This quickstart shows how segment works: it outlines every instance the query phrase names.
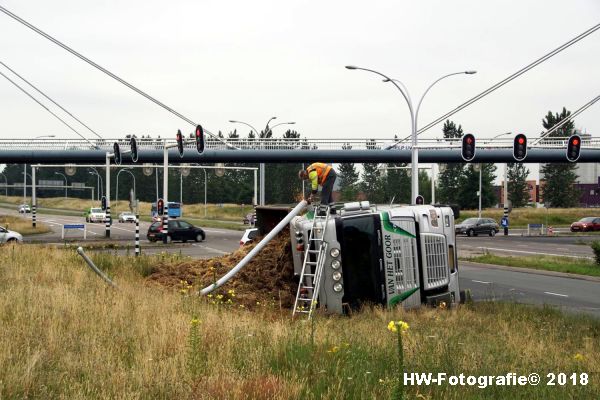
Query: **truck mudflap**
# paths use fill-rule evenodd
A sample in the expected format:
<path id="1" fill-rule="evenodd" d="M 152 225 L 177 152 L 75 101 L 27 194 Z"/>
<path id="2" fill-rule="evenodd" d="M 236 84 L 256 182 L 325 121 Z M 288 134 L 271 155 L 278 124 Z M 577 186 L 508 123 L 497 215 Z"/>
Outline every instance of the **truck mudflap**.
<path id="1" fill-rule="evenodd" d="M 436 295 L 426 296 L 426 304 L 429 306 L 434 307 L 438 307 L 443 301 L 448 308 L 454 301 L 452 294 L 453 293 L 447 292 L 445 293 L 438 294 Z"/>

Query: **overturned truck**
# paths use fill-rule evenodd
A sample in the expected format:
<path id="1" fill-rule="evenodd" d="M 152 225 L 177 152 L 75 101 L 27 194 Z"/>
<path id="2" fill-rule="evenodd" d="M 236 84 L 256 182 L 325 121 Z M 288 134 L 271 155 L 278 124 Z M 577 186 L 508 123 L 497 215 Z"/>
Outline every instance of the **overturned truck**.
<path id="1" fill-rule="evenodd" d="M 294 270 L 300 280 L 293 314 L 306 313 L 310 317 L 317 304 L 334 313 L 345 313 L 366 303 L 371 303 L 392 306 L 401 302 L 406 307 L 415 307 L 423 304 L 436 305 L 443 302 L 449 305 L 460 299 L 453 209 L 449 207 L 428 205 L 377 207 L 363 201 L 343 204 L 333 209 L 323 207 L 293 218 L 290 223 Z M 277 212 L 284 216 L 284 209 L 266 209 L 257 209 L 258 223 L 261 229 L 268 230 L 278 219 Z"/>

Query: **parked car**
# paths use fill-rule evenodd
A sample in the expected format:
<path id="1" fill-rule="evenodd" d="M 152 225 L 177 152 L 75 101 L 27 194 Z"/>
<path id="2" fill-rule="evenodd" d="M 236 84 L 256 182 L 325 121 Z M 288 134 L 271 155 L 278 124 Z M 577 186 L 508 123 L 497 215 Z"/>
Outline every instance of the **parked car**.
<path id="1" fill-rule="evenodd" d="M 242 246 L 249 242 L 253 241 L 258 235 L 258 228 L 249 228 L 251 229 L 246 229 L 241 239 L 240 240 L 240 246 Z"/>
<path id="2" fill-rule="evenodd" d="M 204 231 L 199 227 L 193 225 L 186 221 L 180 220 L 169 220 L 167 242 L 175 241 L 181 241 L 185 243 L 189 240 L 193 240 L 197 242 L 204 241 L 206 236 Z M 162 226 L 162 222 L 153 222 L 150 226 L 147 233 L 147 239 L 152 242 L 162 241 L 164 233 Z"/>
<path id="3" fill-rule="evenodd" d="M 571 232 L 576 232 L 595 231 L 600 230 L 600 217 L 585 217 L 576 222 L 572 223 L 570 227 Z"/>
<path id="4" fill-rule="evenodd" d="M 243 224 L 247 224 L 254 225 L 255 223 L 255 214 L 251 213 L 248 213 L 243 219 Z"/>
<path id="5" fill-rule="evenodd" d="M 476 236 L 479 234 L 489 234 L 489 236 L 495 236 L 495 234 L 499 232 L 499 227 L 498 223 L 494 220 L 490 218 L 469 218 L 459 224 L 455 225 L 455 234 L 465 234 L 468 236 Z"/>
<path id="6" fill-rule="evenodd" d="M 18 212 L 21 213 L 31 213 L 31 209 L 29 205 L 27 204 L 22 204 L 18 206 Z"/>
<path id="7" fill-rule="evenodd" d="M 101 209 L 103 208 L 88 208 L 84 214 L 87 222 L 91 223 L 96 222 L 104 222 L 106 218 L 106 213 Z"/>
<path id="8" fill-rule="evenodd" d="M 123 212 L 119 214 L 119 221 L 120 223 L 129 222 L 135 223 L 136 217 L 135 219 L 135 214 L 134 214 L 131 212 Z"/>
<path id="9" fill-rule="evenodd" d="M 24 240 L 21 234 L 17 232 L 9 230 L 5 228 L 0 226 L 0 243 L 20 243 Z"/>

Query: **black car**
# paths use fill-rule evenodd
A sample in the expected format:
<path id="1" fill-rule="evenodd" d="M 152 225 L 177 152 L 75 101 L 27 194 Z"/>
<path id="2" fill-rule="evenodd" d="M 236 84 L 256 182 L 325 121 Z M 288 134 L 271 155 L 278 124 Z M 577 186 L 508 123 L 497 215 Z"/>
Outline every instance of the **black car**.
<path id="1" fill-rule="evenodd" d="M 469 218 L 459 224 L 455 225 L 455 234 L 465 234 L 468 236 L 476 236 L 479 234 L 489 234 L 489 236 L 495 236 L 495 234 L 499 232 L 499 226 L 496 221 L 490 218 Z"/>
<path id="2" fill-rule="evenodd" d="M 169 220 L 168 229 L 168 234 L 167 241 L 179 240 L 185 242 L 192 240 L 198 242 L 205 240 L 205 233 L 202 229 L 182 220 Z M 162 222 L 155 222 L 150 225 L 147 235 L 147 239 L 152 242 L 163 241 Z"/>

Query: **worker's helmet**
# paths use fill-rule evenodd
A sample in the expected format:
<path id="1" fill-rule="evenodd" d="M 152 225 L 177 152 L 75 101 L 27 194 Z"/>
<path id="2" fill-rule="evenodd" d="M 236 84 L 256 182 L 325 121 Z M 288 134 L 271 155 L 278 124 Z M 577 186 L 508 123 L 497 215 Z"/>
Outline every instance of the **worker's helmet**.
<path id="1" fill-rule="evenodd" d="M 298 171 L 298 177 L 301 179 L 306 179 L 306 178 L 308 175 L 307 171 L 303 169 L 302 169 Z"/>

